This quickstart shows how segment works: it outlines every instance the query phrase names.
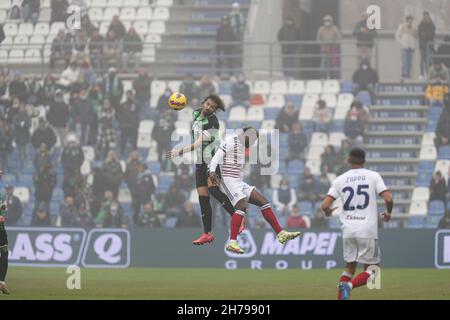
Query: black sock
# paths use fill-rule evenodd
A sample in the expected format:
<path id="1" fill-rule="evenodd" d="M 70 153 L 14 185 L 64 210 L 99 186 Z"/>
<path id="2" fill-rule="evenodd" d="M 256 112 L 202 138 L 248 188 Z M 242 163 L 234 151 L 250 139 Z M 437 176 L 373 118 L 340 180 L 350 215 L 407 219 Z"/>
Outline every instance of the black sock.
<path id="1" fill-rule="evenodd" d="M 205 233 L 211 232 L 212 228 L 212 209 L 209 196 L 199 196 L 199 201 L 201 209 L 201 213 L 204 230 Z"/>
<path id="2" fill-rule="evenodd" d="M 0 249 L 0 281 L 4 282 L 5 280 L 8 267 L 8 252 L 7 247 Z"/>
<path id="3" fill-rule="evenodd" d="M 215 186 L 209 188 L 210 193 L 215 197 L 230 216 L 231 216 L 235 213 L 235 209 L 231 203 L 228 197 L 221 191 L 219 187 Z"/>

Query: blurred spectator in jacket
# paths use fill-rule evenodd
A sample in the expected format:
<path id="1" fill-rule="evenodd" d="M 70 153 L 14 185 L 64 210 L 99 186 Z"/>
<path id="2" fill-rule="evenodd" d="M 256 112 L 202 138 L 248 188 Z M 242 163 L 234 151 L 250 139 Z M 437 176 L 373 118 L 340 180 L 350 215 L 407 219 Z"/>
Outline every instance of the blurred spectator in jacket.
<path id="1" fill-rule="evenodd" d="M 66 67 L 68 64 L 71 57 L 72 51 L 72 41 L 71 37 L 69 33 L 66 34 L 65 30 L 61 29 L 58 33 L 54 40 L 52 41 L 50 55 L 50 68 L 52 69 L 56 67 L 56 66 L 61 67 Z"/>
<path id="2" fill-rule="evenodd" d="M 318 132 L 328 132 L 329 127 L 332 117 L 331 110 L 327 106 L 325 101 L 323 100 L 318 100 L 314 108 L 313 116 L 313 120 L 315 127 L 315 131 Z"/>
<path id="3" fill-rule="evenodd" d="M 100 33 L 98 29 L 95 29 L 89 41 L 89 57 L 93 67 L 94 68 L 96 69 L 101 68 L 102 64 L 103 47 L 104 39 L 102 35 Z"/>
<path id="4" fill-rule="evenodd" d="M 52 197 L 53 196 L 53 192 L 57 182 L 57 177 L 54 171 L 51 163 L 49 163 L 43 167 L 37 172 L 35 174 L 33 178 L 35 191 L 35 207 L 36 209 L 43 205 L 48 210 L 49 210 Z"/>
<path id="5" fill-rule="evenodd" d="M 56 136 L 53 130 L 48 124 L 48 123 L 45 119 L 41 118 L 39 122 L 38 128 L 33 132 L 32 139 L 32 144 L 35 149 L 37 149 L 43 142 L 46 146 L 50 151 L 56 143 Z"/>
<path id="6" fill-rule="evenodd" d="M 330 182 L 326 173 L 322 171 L 320 176 L 319 179 L 319 195 L 320 199 L 322 199 L 326 197 L 330 187 Z M 338 155 L 339 154 L 335 153 L 336 157 L 336 163 L 339 163 Z M 340 169 L 339 168 L 338 164 L 336 167 L 337 168 L 336 170 Z"/>
<path id="7" fill-rule="evenodd" d="M 36 152 L 34 161 L 35 169 L 38 171 L 42 168 L 46 166 L 47 164 L 52 162 L 52 158 L 50 153 L 45 143 L 42 143 L 39 148 Z"/>
<path id="8" fill-rule="evenodd" d="M 127 162 L 124 176 L 124 180 L 129 188 L 132 200 L 132 202 L 137 202 L 137 197 L 138 177 L 140 172 L 140 168 L 142 163 L 140 155 L 138 151 L 132 151 Z"/>
<path id="9" fill-rule="evenodd" d="M 138 224 L 140 220 L 140 216 L 141 206 L 147 203 L 152 201 L 152 197 L 154 194 L 156 189 L 154 184 L 153 177 L 148 167 L 145 163 L 141 163 L 139 169 L 139 173 L 137 177 L 136 194 L 133 204 L 134 213 L 133 218 L 135 225 L 139 225 Z"/>
<path id="10" fill-rule="evenodd" d="M 21 102 L 27 102 L 28 96 L 28 90 L 27 86 L 25 82 L 22 78 L 22 76 L 21 72 L 18 71 L 14 72 L 12 81 L 9 84 L 9 95 L 12 101 L 16 98 L 19 98 Z"/>
<path id="11" fill-rule="evenodd" d="M 140 65 L 141 54 L 143 50 L 143 46 L 141 37 L 136 33 L 135 29 L 131 27 L 124 37 L 123 52 L 122 58 L 123 64 L 123 68 L 127 70 L 130 64 L 135 68 L 138 68 Z"/>
<path id="12" fill-rule="evenodd" d="M 88 41 L 86 33 L 82 30 L 76 30 L 73 37 L 73 48 L 76 52 L 76 54 L 83 54 L 86 50 L 86 48 Z"/>
<path id="13" fill-rule="evenodd" d="M 91 228 L 95 227 L 95 223 L 86 206 L 83 202 L 82 204 L 79 205 L 78 210 L 78 214 L 75 219 L 75 225 L 73 226 L 84 228 Z"/>
<path id="14" fill-rule="evenodd" d="M 446 106 L 442 112 L 436 128 L 436 136 L 434 141 L 437 149 L 438 149 L 443 145 L 447 146 L 450 145 L 450 107 Z"/>
<path id="15" fill-rule="evenodd" d="M 21 219 L 23 212 L 23 208 L 22 204 L 20 200 L 17 196 L 14 195 L 14 188 L 12 185 L 8 184 L 5 189 L 5 197 L 4 202 L 6 203 L 7 207 L 7 217 L 6 215 L 8 225 L 11 226 L 17 226 L 19 222 Z"/>
<path id="16" fill-rule="evenodd" d="M 432 54 L 434 51 L 434 45 L 432 45 L 434 41 L 435 36 L 436 28 L 430 16 L 429 12 L 425 11 L 423 13 L 423 17 L 421 21 L 418 26 L 418 32 L 420 55 L 420 75 L 421 79 L 424 79 L 426 72 L 426 68 L 428 60 L 428 54 L 430 49 Z"/>
<path id="17" fill-rule="evenodd" d="M 182 213 L 179 215 L 176 226 L 178 228 L 191 228 L 198 227 L 201 225 L 201 221 L 199 216 L 194 210 L 193 206 L 191 202 L 185 202 L 183 208 Z"/>
<path id="18" fill-rule="evenodd" d="M 233 74 L 235 65 L 233 55 L 236 55 L 236 48 L 239 46 L 234 42 L 238 41 L 230 24 L 230 19 L 228 16 L 224 16 L 218 29 L 216 35 L 216 43 L 217 65 L 217 74 L 220 78 L 222 71 L 223 65 L 226 65 L 226 70 L 231 77 Z"/>
<path id="19" fill-rule="evenodd" d="M 114 129 L 113 124 L 115 117 L 115 112 L 111 105 L 110 101 L 107 99 L 105 99 L 101 108 L 98 114 L 98 127 L 96 157 L 98 159 L 105 156 L 109 150 L 113 148 L 116 140 L 115 135 L 116 134 Z"/>
<path id="20" fill-rule="evenodd" d="M 133 91 L 129 90 L 126 93 L 126 100 L 121 106 L 118 113 L 118 118 L 120 129 L 120 151 L 123 156 L 125 151 L 128 142 L 129 142 L 133 150 L 137 150 L 137 142 L 140 120 L 141 106 L 137 102 L 133 95 Z"/>
<path id="21" fill-rule="evenodd" d="M 172 93 L 171 89 L 168 86 L 159 98 L 157 103 L 157 107 L 156 107 L 160 115 L 166 111 L 167 109 L 168 101 Z"/>
<path id="22" fill-rule="evenodd" d="M 91 86 L 95 85 L 97 78 L 97 77 L 88 59 L 85 59 L 81 62 L 80 67 L 80 77 L 82 77 L 86 83 L 86 87 L 83 88 L 89 89 L 89 86 Z"/>
<path id="23" fill-rule="evenodd" d="M 202 101 L 204 98 L 216 93 L 216 90 L 214 85 L 211 80 L 207 75 L 203 75 L 200 80 L 200 83 L 198 88 L 199 92 L 199 97 Z"/>
<path id="24" fill-rule="evenodd" d="M 246 78 L 244 73 L 242 73 L 238 75 L 237 80 L 232 86 L 232 93 L 231 91 L 232 101 L 233 101 L 229 108 L 231 108 L 238 105 L 241 105 L 247 108 L 251 107 L 250 106 L 250 88 L 248 84 L 246 82 Z"/>
<path id="25" fill-rule="evenodd" d="M 5 40 L 6 36 L 4 30 L 4 25 L 2 24 L 0 24 L 0 44 Z"/>
<path id="26" fill-rule="evenodd" d="M 323 213 L 322 209 L 321 208 L 317 208 L 315 212 L 315 214 L 311 222 L 311 228 L 316 229 L 328 229 L 329 227 L 329 222 L 328 220 Z"/>
<path id="27" fill-rule="evenodd" d="M 78 142 L 76 136 L 72 133 L 67 136 L 66 142 L 61 155 L 61 163 L 63 167 L 65 174 L 70 174 L 75 172 L 79 173 L 82 165 L 84 161 L 84 152 L 81 146 Z"/>
<path id="28" fill-rule="evenodd" d="M 293 206 L 297 203 L 297 197 L 294 189 L 289 187 L 289 183 L 286 179 L 282 179 L 278 188 L 273 191 L 272 201 L 278 213 L 286 216 L 288 212 L 292 210 Z"/>
<path id="29" fill-rule="evenodd" d="M 91 194 L 90 201 L 89 205 L 91 214 L 95 217 L 99 211 L 104 197 L 105 188 L 103 174 L 101 168 L 97 167 L 93 167 L 92 170 L 93 181 L 92 186 L 90 192 Z"/>
<path id="30" fill-rule="evenodd" d="M 27 148 L 31 141 L 30 131 L 31 125 L 31 119 L 27 112 L 25 104 L 21 103 L 19 110 L 19 113 L 14 116 L 13 125 L 14 139 L 18 152 L 19 168 L 22 169 L 23 165 L 27 159 Z"/>
<path id="31" fill-rule="evenodd" d="M 70 121 L 70 110 L 68 105 L 64 102 L 63 95 L 62 91 L 58 89 L 55 94 L 54 101 L 53 98 L 50 104 L 50 107 L 47 113 L 47 120 L 52 126 L 55 130 L 58 136 L 61 145 L 63 144 L 65 137 L 67 128 Z"/>
<path id="32" fill-rule="evenodd" d="M 339 47 L 338 42 L 342 37 L 338 27 L 333 23 L 333 19 L 329 14 L 323 18 L 323 25 L 319 28 L 317 33 L 316 40 L 323 43 L 320 45 L 321 59 L 320 67 L 321 69 L 321 78 L 324 79 L 330 78 L 334 79 L 338 79 L 340 76 L 339 68 L 340 66 L 339 51 Z"/>
<path id="33" fill-rule="evenodd" d="M 413 26 L 413 18 L 411 15 L 407 15 L 405 23 L 400 24 L 395 34 L 395 38 L 399 43 L 401 47 L 401 82 L 405 79 L 410 79 L 411 75 L 414 52 L 418 35 L 416 27 Z"/>
<path id="34" fill-rule="evenodd" d="M 450 68 L 450 36 L 445 36 L 444 39 L 444 43 L 443 43 L 439 46 L 437 50 L 437 54 L 442 63 L 448 68 Z"/>
<path id="35" fill-rule="evenodd" d="M 445 179 L 440 171 L 437 171 L 434 175 L 430 183 L 430 201 L 437 200 L 444 201 L 445 203 L 446 199 L 447 187 Z"/>
<path id="36" fill-rule="evenodd" d="M 355 101 L 351 103 L 351 107 L 346 116 L 345 123 L 344 132 L 349 139 L 357 145 L 361 145 L 363 142 L 365 127 L 368 121 L 368 113 L 364 108 L 361 102 Z"/>
<path id="37" fill-rule="evenodd" d="M 35 25 L 38 21 L 40 12 L 40 1 L 42 0 L 23 0 L 21 6 L 21 15 L 24 22 L 31 22 Z"/>
<path id="38" fill-rule="evenodd" d="M 88 93 L 86 89 L 82 89 L 76 96 L 73 101 L 72 108 L 72 118 L 77 132 L 80 137 L 80 145 L 86 145 L 88 141 L 87 139 L 89 134 L 90 126 L 94 112 L 92 102 L 88 97 Z"/>
<path id="39" fill-rule="evenodd" d="M 242 40 L 245 31 L 246 25 L 246 21 L 245 16 L 240 9 L 240 5 L 237 1 L 232 4 L 232 9 L 230 13 L 229 12 L 230 25 L 235 35 L 238 40 Z"/>
<path id="40" fill-rule="evenodd" d="M 104 200 L 98 213 L 95 220 L 97 227 L 110 228 L 126 228 L 124 217 L 124 213 L 122 207 L 119 202 L 115 198 L 113 192 L 108 190 L 109 191 L 105 191 L 105 195 Z"/>
<path id="41" fill-rule="evenodd" d="M 450 84 L 450 80 L 449 71 L 447 67 L 443 64 L 442 64 L 440 59 L 435 59 L 432 66 L 429 68 L 428 77 L 428 82 L 433 85 L 433 84 L 442 85 L 446 85 L 448 86 Z"/>
<path id="42" fill-rule="evenodd" d="M 69 196 L 73 198 L 76 206 L 77 206 L 81 203 L 84 203 L 86 199 L 85 194 L 84 185 L 84 181 L 82 176 L 80 172 L 74 171 L 72 172 L 65 172 L 63 178 L 62 188 L 65 197 Z"/>
<path id="43" fill-rule="evenodd" d="M 193 175 L 190 174 L 190 169 L 188 165 L 186 164 L 181 164 L 178 169 L 177 172 L 175 179 L 179 188 L 184 191 L 189 192 L 194 184 L 194 179 Z"/>
<path id="44" fill-rule="evenodd" d="M 171 141 L 172 132 L 175 130 L 175 122 L 172 111 L 167 109 L 166 111 L 157 117 L 151 136 L 158 144 L 157 146 L 158 160 L 162 165 L 164 171 L 167 171 L 169 162 L 165 161 L 165 152 L 171 150 L 172 139 Z"/>
<path id="45" fill-rule="evenodd" d="M 286 221 L 286 227 L 289 228 L 299 228 L 308 229 L 309 227 L 305 219 L 301 216 L 300 209 L 297 204 L 295 204 L 290 211 L 290 213 Z"/>
<path id="46" fill-rule="evenodd" d="M 292 132 L 289 133 L 288 141 L 289 151 L 289 160 L 293 160 L 297 159 L 300 160 L 304 159 L 304 154 L 305 150 L 308 145 L 308 138 L 301 125 L 299 122 L 294 122 L 292 125 Z"/>
<path id="47" fill-rule="evenodd" d="M 37 227 L 48 227 L 52 225 L 52 223 L 51 218 L 49 214 L 49 210 L 46 206 L 42 205 L 43 206 L 38 207 L 34 216 L 31 222 L 31 225 Z"/>
<path id="48" fill-rule="evenodd" d="M 358 65 L 363 61 L 371 61 L 372 55 L 372 51 L 374 43 L 374 40 L 377 35 L 376 29 L 368 29 L 368 14 L 364 13 L 361 20 L 356 23 L 353 31 L 353 35 L 356 39 L 357 43 L 356 44 L 358 51 Z"/>
<path id="49" fill-rule="evenodd" d="M 125 27 L 124 26 L 120 20 L 118 15 L 114 15 L 110 25 L 107 32 L 113 31 L 116 39 L 122 39 L 125 37 L 126 31 Z"/>
<path id="50" fill-rule="evenodd" d="M 66 90 L 68 90 L 72 91 L 73 89 L 74 84 L 78 81 L 80 73 L 80 70 L 77 62 L 75 60 L 71 62 L 70 62 L 69 66 L 63 71 L 59 79 L 58 84 L 58 85 Z"/>
<path id="51" fill-rule="evenodd" d="M 67 10 L 69 6 L 69 2 L 66 0 L 52 0 L 51 3 L 51 16 L 50 23 L 57 22 L 66 22 L 66 19 L 68 15 Z"/>
<path id="52" fill-rule="evenodd" d="M 375 88 L 379 81 L 378 72 L 370 66 L 368 60 L 363 60 L 360 65 L 359 69 L 354 72 L 352 79 L 355 86 L 353 93 L 356 96 L 359 92 L 364 91 L 368 91 L 373 99 L 374 93 Z"/>
<path id="53" fill-rule="evenodd" d="M 140 225 L 144 227 L 151 228 L 161 228 L 162 224 L 158 216 L 158 212 L 154 210 L 152 202 L 148 202 L 146 203 L 145 203 L 143 208 L 144 208 L 142 217 L 140 220 Z"/>
<path id="54" fill-rule="evenodd" d="M 301 185 L 299 189 L 300 190 L 298 194 L 301 201 L 309 201 L 314 202 L 318 200 L 319 192 L 318 188 L 319 189 L 318 183 L 316 179 L 312 173 L 309 167 L 305 167 L 303 176 L 303 180 Z"/>
<path id="55" fill-rule="evenodd" d="M 439 222 L 438 228 L 441 229 L 450 229 L 450 209 L 447 209 L 445 214 L 441 219 Z"/>
<path id="56" fill-rule="evenodd" d="M 185 197 L 177 185 L 173 184 L 172 183 L 169 190 L 165 196 L 163 202 L 163 209 L 165 213 L 169 216 L 175 217 L 179 215 L 181 213 L 183 205 L 186 200 Z"/>
<path id="57" fill-rule="evenodd" d="M 198 104 L 199 94 L 199 89 L 191 73 L 187 73 L 185 77 L 181 83 L 179 88 L 179 92 L 183 92 L 187 99 L 188 103 L 189 104 L 193 105 L 197 105 Z M 167 99 L 166 102 L 167 104 Z"/>
<path id="58" fill-rule="evenodd" d="M 151 96 L 151 86 L 152 80 L 149 76 L 147 71 L 143 68 L 138 69 L 138 76 L 133 82 L 133 88 L 135 92 L 135 98 L 139 104 L 142 110 L 148 110 Z M 166 104 L 167 106 L 167 99 Z"/>
<path id="59" fill-rule="evenodd" d="M 59 216 L 60 220 L 60 226 L 63 227 L 71 227 L 75 226 L 76 219 L 78 214 L 76 206 L 75 206 L 73 198 L 69 196 L 67 196 L 66 198 L 65 196 L 65 201 L 60 206 Z"/>
<path id="60" fill-rule="evenodd" d="M 291 132 L 293 124 L 297 122 L 298 122 L 298 116 L 299 112 L 296 108 L 293 102 L 288 102 L 280 111 L 277 116 L 276 121 L 275 129 L 277 129 L 285 133 Z"/>
<path id="61" fill-rule="evenodd" d="M 8 162 L 9 153 L 13 150 L 12 149 L 13 133 L 11 129 L 8 125 L 4 120 L 0 119 L 0 156 L 2 164 L 2 171 L 8 171 L 10 170 Z"/>
<path id="62" fill-rule="evenodd" d="M 124 92 L 123 83 L 118 77 L 116 68 L 112 67 L 108 69 L 108 74 L 104 76 L 103 83 L 103 89 L 104 97 L 108 99 L 115 111 L 117 113 Z"/>
<path id="63" fill-rule="evenodd" d="M 299 55 L 299 44 L 291 42 L 295 42 L 300 41 L 300 30 L 295 26 L 294 21 L 291 17 L 287 17 L 283 24 L 278 33 L 277 38 L 281 46 L 282 57 L 283 73 L 287 78 L 296 78 L 298 75 L 296 68 L 298 68 Z"/>
<path id="64" fill-rule="evenodd" d="M 106 190 L 110 190 L 113 194 L 116 200 L 118 196 L 119 188 L 120 184 L 123 178 L 123 173 L 120 161 L 117 157 L 115 151 L 110 150 L 106 159 L 102 167 L 102 170 L 105 188 Z"/>
<path id="65" fill-rule="evenodd" d="M 326 146 L 322 155 L 321 156 L 321 172 L 326 173 L 335 173 L 337 170 L 339 163 L 339 159 L 337 153 L 336 154 L 334 147 L 331 145 L 327 145 L 329 146 Z"/>
<path id="66" fill-rule="evenodd" d="M 341 146 L 339 152 L 339 159 L 340 163 L 339 168 L 337 175 L 340 175 L 350 169 L 348 162 L 347 162 L 352 146 L 351 142 L 347 139 L 345 139 L 341 141 Z"/>
<path id="67" fill-rule="evenodd" d="M 103 62 L 103 67 L 113 67 L 119 64 L 120 57 L 123 51 L 123 42 L 122 38 L 117 37 L 114 31 L 110 30 L 107 34 L 105 39 L 103 43 L 103 54 L 102 58 Z"/>

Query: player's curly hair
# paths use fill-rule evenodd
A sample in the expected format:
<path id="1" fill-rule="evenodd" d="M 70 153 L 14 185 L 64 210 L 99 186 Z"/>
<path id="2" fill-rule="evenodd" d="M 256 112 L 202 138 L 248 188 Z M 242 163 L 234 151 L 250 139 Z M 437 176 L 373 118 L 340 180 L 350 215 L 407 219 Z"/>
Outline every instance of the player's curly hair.
<path id="1" fill-rule="evenodd" d="M 213 94 L 212 94 L 208 96 L 203 100 L 202 105 L 209 99 L 213 101 L 217 106 L 217 108 L 224 112 L 225 110 L 225 105 L 224 101 L 220 98 L 220 96 Z"/>

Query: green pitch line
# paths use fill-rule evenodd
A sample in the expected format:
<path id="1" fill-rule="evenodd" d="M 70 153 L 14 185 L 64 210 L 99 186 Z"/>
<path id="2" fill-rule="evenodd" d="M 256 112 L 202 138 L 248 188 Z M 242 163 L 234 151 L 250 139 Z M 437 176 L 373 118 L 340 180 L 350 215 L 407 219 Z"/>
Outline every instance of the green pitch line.
<path id="1" fill-rule="evenodd" d="M 315 299 L 337 299 L 337 283 L 341 270 L 311 270 L 307 271 L 297 270 L 233 270 L 211 269 L 140 269 L 136 268 L 126 269 L 81 269 L 81 290 L 67 290 L 66 285 L 67 275 L 65 269 L 11 267 L 8 274 L 7 283 L 12 296 L 0 295 L 0 299 L 172 299 Z M 364 287 L 352 292 L 352 299 L 450 299 L 450 286 L 446 279 L 450 279 L 450 270 L 420 269 L 382 269 L 381 290 L 370 290 Z"/>

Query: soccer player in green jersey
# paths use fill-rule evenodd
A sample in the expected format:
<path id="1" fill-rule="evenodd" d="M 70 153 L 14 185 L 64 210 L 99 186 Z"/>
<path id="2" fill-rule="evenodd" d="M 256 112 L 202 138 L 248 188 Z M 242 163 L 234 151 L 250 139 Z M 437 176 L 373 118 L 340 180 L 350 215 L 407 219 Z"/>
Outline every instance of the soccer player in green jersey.
<path id="1" fill-rule="evenodd" d="M 203 100 L 202 107 L 193 112 L 192 143 L 184 148 L 171 150 L 167 154 L 167 158 L 169 159 L 197 150 L 198 159 L 202 161 L 197 161 L 196 168 L 196 184 L 201 210 L 204 233 L 197 239 L 193 241 L 193 244 L 200 245 L 213 242 L 215 238 L 212 234 L 212 208 L 210 202 L 209 194 L 211 193 L 231 216 L 234 214 L 234 208 L 227 196 L 220 190 L 219 186 L 212 183 L 208 176 L 208 166 L 218 146 L 220 140 L 219 135 L 219 122 L 215 114 L 218 110 L 225 111 L 225 105 L 221 98 L 216 95 L 210 95 Z M 240 232 L 244 227 L 244 223 L 241 224 Z M 218 169 L 216 174 L 220 175 L 220 170 Z"/>
<path id="2" fill-rule="evenodd" d="M 5 280 L 8 267 L 8 244 L 7 235 L 4 224 L 5 223 L 6 203 L 4 203 L 5 197 L 3 192 L 0 192 L 0 291 L 4 294 L 9 294 L 9 290 L 7 288 L 5 284 Z M 3 174 L 3 173 L 0 169 L 0 180 Z"/>

